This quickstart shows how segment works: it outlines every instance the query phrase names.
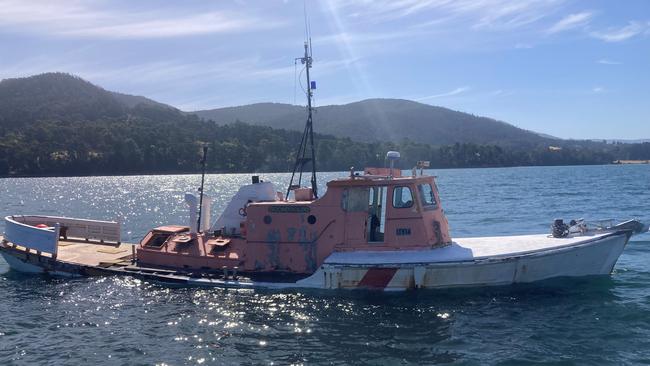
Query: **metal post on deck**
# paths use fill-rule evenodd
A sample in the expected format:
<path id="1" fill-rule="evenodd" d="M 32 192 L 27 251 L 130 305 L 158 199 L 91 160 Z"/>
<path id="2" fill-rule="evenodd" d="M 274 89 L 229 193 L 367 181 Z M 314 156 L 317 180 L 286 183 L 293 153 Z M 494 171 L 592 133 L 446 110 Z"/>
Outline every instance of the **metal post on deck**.
<path id="1" fill-rule="evenodd" d="M 208 146 L 203 146 L 203 153 L 201 162 L 202 166 L 201 185 L 199 189 L 200 194 L 199 203 L 198 213 L 197 228 L 197 233 L 202 233 L 202 228 L 201 221 L 203 205 L 204 189 L 204 185 L 206 169 L 207 157 Z"/>
<path id="2" fill-rule="evenodd" d="M 61 227 L 60 223 L 56 223 L 54 227 L 55 235 L 55 240 L 54 251 L 52 254 L 53 261 L 54 260 L 56 260 L 58 252 L 58 247 L 60 235 L 60 227 Z"/>
<path id="3" fill-rule="evenodd" d="M 121 220 L 118 216 L 115 221 L 117 224 L 117 232 L 118 238 L 117 242 L 118 246 L 121 245 Z"/>

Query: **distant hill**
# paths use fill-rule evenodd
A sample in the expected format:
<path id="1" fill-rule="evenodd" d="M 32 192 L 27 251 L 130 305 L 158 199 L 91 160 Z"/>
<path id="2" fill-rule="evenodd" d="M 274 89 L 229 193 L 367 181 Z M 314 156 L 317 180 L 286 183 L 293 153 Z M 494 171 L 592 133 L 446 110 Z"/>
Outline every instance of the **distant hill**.
<path id="1" fill-rule="evenodd" d="M 278 103 L 257 103 L 248 105 L 220 108 L 216 109 L 195 111 L 190 113 L 198 115 L 201 119 L 212 120 L 219 124 L 229 124 L 240 121 L 255 125 L 264 125 L 272 127 L 287 128 L 280 125 L 286 124 L 289 127 L 289 122 L 282 122 L 285 118 L 290 116 L 293 119 L 302 119 L 302 121 L 291 121 L 292 129 L 297 129 L 297 127 L 304 128 L 305 107 L 288 104 Z M 297 126 L 292 126 L 297 122 Z"/>
<path id="2" fill-rule="evenodd" d="M 528 146 L 549 143 L 558 139 L 522 129 L 501 121 L 407 100 L 395 99 L 370 99 L 343 105 L 331 105 L 318 107 L 314 118 L 315 128 L 317 132 L 365 142 L 384 141 L 400 142 L 405 139 L 417 142 L 438 145 L 444 145 L 456 143 L 494 144 L 508 146 Z M 193 113 L 204 119 L 212 120 L 220 124 L 227 124 L 238 120 L 253 124 L 300 131 L 304 125 L 305 112 L 303 107 L 285 104 L 269 103 L 261 103 L 242 106 L 198 111 Z"/>
<path id="3" fill-rule="evenodd" d="M 25 78 L 7 79 L 0 81 L 0 126 L 11 129 L 20 127 L 24 124 L 36 121 L 77 121 L 81 120 L 90 121 L 125 118 L 136 113 L 144 107 L 149 107 L 149 114 L 152 108 L 165 111 L 177 118 L 182 112 L 172 107 L 143 97 L 107 91 L 80 78 L 66 73 L 46 73 Z"/>
<path id="4" fill-rule="evenodd" d="M 615 143 L 632 144 L 650 143 L 650 139 L 607 139 L 606 142 L 611 144 Z M 591 140 L 594 141 L 604 141 L 602 140 Z"/>
<path id="5" fill-rule="evenodd" d="M 177 110 L 177 109 L 171 106 L 150 99 L 142 96 L 137 96 L 115 92 L 111 92 L 114 98 L 119 102 L 125 106 L 129 108 L 133 108 L 140 104 L 160 107 L 168 109 Z"/>
<path id="6" fill-rule="evenodd" d="M 211 172 L 275 172 L 290 170 L 295 160 L 295 150 L 301 138 L 305 115 L 304 107 L 269 103 L 221 109 L 210 113 L 221 125 L 147 98 L 108 91 L 71 74 L 49 73 L 25 78 L 0 80 L 0 176 L 55 175 L 53 176 L 198 172 L 201 146 L 209 145 L 208 166 Z M 321 107 L 316 111 L 316 153 L 319 171 L 341 171 L 350 167 L 383 166 L 385 151 L 396 150 L 402 153 L 398 167 L 409 169 L 419 160 L 430 160 L 432 168 L 445 168 L 546 165 L 606 164 L 616 160 L 650 160 L 650 143 L 632 144 L 608 144 L 590 141 L 550 139 L 498 121 L 404 100 L 374 99 L 345 105 Z M 238 120 L 270 125 L 266 126 L 246 124 Z"/>
<path id="7" fill-rule="evenodd" d="M 107 117 L 115 118 L 126 114 L 127 108 L 115 98 L 111 93 L 92 84 L 80 78 L 65 73 L 48 73 L 25 78 L 7 79 L 0 81 L 0 126 L 12 128 L 21 127 L 18 125 L 32 121 L 60 119 L 73 120 L 77 119 L 94 120 Z"/>

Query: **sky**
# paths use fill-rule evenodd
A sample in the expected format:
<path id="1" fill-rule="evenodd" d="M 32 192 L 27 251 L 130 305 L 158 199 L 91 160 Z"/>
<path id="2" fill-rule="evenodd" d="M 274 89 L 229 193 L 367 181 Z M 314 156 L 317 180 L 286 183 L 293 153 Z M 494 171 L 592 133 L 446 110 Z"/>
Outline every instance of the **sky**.
<path id="1" fill-rule="evenodd" d="M 306 22 L 310 27 L 314 62 L 311 77 L 316 80 L 315 105 L 343 104 L 370 98 L 395 98 L 408 99 L 501 120 L 526 129 L 565 138 L 624 139 L 650 139 L 650 0 L 603 1 L 539 0 L 256 0 L 113 1 L 95 0 L 0 0 L 0 79 L 57 71 L 72 73 L 109 90 L 148 97 L 187 111 L 266 102 L 304 104 L 304 94 L 297 80 L 303 65 L 295 65 L 295 57 L 302 57 Z"/>

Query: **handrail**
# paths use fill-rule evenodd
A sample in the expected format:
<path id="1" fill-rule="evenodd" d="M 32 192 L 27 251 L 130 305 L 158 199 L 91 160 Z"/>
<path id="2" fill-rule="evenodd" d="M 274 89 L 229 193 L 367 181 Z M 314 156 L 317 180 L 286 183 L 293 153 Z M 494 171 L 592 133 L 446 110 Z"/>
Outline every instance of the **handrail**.
<path id="1" fill-rule="evenodd" d="M 52 227 L 59 223 L 61 227 L 61 235 L 65 237 L 71 237 L 90 240 L 91 239 L 98 240 L 102 242 L 110 242 L 121 243 L 121 236 L 120 223 L 112 221 L 105 221 L 64 217 L 33 215 L 15 215 L 10 217 L 17 222 L 31 226 L 42 224 Z"/>
<path id="2" fill-rule="evenodd" d="M 42 252 L 51 253 L 55 258 L 57 253 L 60 226 L 56 224 L 52 227 L 44 228 L 40 228 L 16 221 L 12 215 L 5 217 L 5 227 L 4 240 L 16 245 Z"/>

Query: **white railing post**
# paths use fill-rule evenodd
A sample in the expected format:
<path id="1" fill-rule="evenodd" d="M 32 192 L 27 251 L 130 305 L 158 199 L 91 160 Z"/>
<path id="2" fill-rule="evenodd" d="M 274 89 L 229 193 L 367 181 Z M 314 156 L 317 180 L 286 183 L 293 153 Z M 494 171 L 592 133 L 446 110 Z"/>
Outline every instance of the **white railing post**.
<path id="1" fill-rule="evenodd" d="M 121 222 L 120 218 L 118 218 L 115 220 L 117 227 L 117 244 L 121 244 Z"/>
<path id="2" fill-rule="evenodd" d="M 55 238 L 54 251 L 51 256 L 55 259 L 56 259 L 58 252 L 58 247 L 60 236 L 60 229 L 61 225 L 58 223 L 56 223 L 54 227 L 55 234 Z"/>

